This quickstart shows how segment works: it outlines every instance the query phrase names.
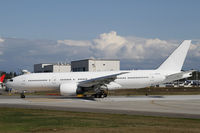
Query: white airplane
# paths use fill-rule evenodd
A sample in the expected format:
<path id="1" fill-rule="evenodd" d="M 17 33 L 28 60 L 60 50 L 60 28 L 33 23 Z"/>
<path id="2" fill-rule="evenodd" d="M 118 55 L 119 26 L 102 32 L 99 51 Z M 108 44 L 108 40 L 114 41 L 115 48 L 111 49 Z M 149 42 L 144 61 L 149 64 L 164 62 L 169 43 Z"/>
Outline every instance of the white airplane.
<path id="1" fill-rule="evenodd" d="M 18 76 L 9 80 L 6 84 L 7 87 L 21 91 L 21 98 L 25 98 L 24 92 L 32 90 L 55 89 L 60 89 L 60 94 L 65 96 L 68 95 L 77 95 L 82 94 L 80 95 L 91 94 L 98 98 L 107 96 L 107 91 L 114 89 L 133 88 L 135 89 L 140 88 L 171 82 L 175 80 L 183 79 L 184 78 L 191 77 L 193 71 L 189 71 L 183 72 L 181 70 L 189 48 L 192 40 L 186 40 L 155 70 L 140 70 L 118 71 L 94 72 L 79 72 L 57 73 L 32 73 Z"/>

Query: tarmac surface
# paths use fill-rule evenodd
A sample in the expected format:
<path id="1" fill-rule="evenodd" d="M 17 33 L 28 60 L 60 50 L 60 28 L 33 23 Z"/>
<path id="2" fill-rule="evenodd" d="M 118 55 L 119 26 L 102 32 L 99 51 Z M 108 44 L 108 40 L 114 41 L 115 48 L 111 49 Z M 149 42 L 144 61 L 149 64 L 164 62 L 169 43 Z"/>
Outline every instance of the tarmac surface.
<path id="1" fill-rule="evenodd" d="M 17 96 L 0 96 L 0 107 L 10 107 L 25 108 L 40 109 L 59 110 L 68 111 L 87 112 L 104 113 L 125 114 L 138 115 L 153 116 L 174 117 L 187 118 L 191 118 L 200 119 L 200 95 L 185 95 L 163 96 L 130 96 L 126 97 L 122 96 L 117 96 L 109 97 L 101 99 L 85 98 L 86 99 L 80 98 L 71 97 L 55 96 L 31 96 L 27 95 L 25 99 L 22 99 Z"/>

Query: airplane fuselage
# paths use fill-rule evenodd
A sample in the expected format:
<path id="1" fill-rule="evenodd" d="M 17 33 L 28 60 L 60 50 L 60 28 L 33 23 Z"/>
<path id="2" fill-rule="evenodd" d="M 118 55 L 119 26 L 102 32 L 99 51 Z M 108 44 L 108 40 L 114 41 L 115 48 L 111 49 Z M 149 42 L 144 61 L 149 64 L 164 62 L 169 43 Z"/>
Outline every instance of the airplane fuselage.
<path id="1" fill-rule="evenodd" d="M 165 78 L 165 74 L 155 70 L 134 70 L 130 71 L 116 71 L 96 72 L 78 72 L 58 73 L 35 73 L 27 74 L 16 77 L 12 79 L 12 82 L 7 83 L 7 87 L 9 87 L 18 90 L 27 90 L 25 91 L 32 90 L 40 90 L 55 89 L 59 89 L 61 84 L 68 83 L 79 83 L 79 82 L 91 79 L 109 75 L 114 74 L 121 72 L 127 72 L 126 74 L 120 75 L 112 82 L 109 84 L 107 86 L 109 90 L 113 89 L 140 88 L 158 84 L 162 82 Z"/>

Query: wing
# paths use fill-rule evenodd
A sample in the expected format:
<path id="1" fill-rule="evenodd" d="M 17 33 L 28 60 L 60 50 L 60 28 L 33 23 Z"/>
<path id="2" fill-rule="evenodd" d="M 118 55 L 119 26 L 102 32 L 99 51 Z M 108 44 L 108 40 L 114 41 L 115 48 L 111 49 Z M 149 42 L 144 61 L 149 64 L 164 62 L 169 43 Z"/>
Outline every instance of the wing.
<path id="1" fill-rule="evenodd" d="M 89 80 L 87 80 L 79 82 L 78 86 L 83 87 L 88 87 L 97 86 L 101 86 L 107 84 L 108 84 L 116 79 L 118 75 L 120 75 L 128 73 L 129 72 L 122 72 L 120 73 L 114 74 L 100 77 L 91 79 Z"/>
<path id="2" fill-rule="evenodd" d="M 197 71 L 195 70 L 189 70 L 191 71 L 187 71 L 173 74 L 166 76 L 166 79 L 162 82 L 165 83 L 166 83 L 181 79 L 191 77 L 192 76 L 192 72 Z"/>

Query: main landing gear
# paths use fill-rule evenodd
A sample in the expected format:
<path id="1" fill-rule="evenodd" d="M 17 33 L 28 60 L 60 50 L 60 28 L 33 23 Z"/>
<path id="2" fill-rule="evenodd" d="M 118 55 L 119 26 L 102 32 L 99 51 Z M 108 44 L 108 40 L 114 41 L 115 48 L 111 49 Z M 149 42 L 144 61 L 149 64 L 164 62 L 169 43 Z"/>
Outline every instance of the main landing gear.
<path id="1" fill-rule="evenodd" d="M 103 91 L 100 92 L 93 95 L 95 96 L 93 97 L 98 98 L 102 98 L 107 97 L 107 93 Z"/>
<path id="2" fill-rule="evenodd" d="M 25 98 L 25 95 L 23 91 L 20 95 L 21 98 Z"/>

